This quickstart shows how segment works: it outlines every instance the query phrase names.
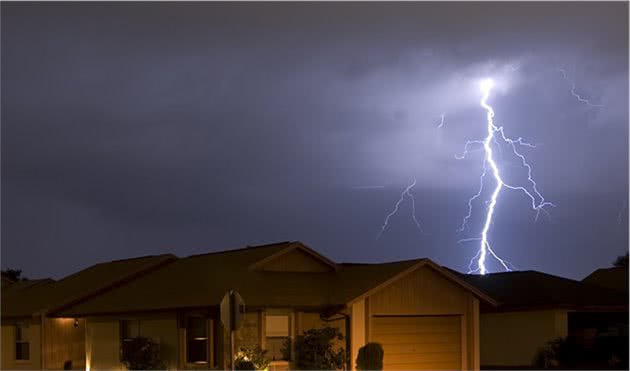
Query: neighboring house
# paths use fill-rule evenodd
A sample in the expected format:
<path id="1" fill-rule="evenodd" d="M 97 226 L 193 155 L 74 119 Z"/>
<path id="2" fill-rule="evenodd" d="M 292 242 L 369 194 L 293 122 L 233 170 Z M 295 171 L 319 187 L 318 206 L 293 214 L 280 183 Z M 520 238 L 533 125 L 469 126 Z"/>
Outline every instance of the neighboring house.
<path id="1" fill-rule="evenodd" d="M 463 279 L 497 300 L 498 306 L 481 305 L 480 326 L 481 368 L 500 368 L 531 367 L 536 353 L 549 341 L 560 337 L 575 336 L 586 346 L 593 340 L 598 331 L 607 331 L 614 326 L 622 337 L 624 330 L 626 339 L 628 335 L 628 291 L 619 291 L 604 287 L 597 287 L 588 282 L 582 282 L 534 271 L 519 271 L 481 275 L 460 275 Z M 600 277 L 602 269 L 592 274 Z M 626 288 L 628 278 L 626 269 Z"/>
<path id="2" fill-rule="evenodd" d="M 629 289 L 629 271 L 627 266 L 623 267 L 602 268 L 595 271 L 583 279 L 582 282 L 596 286 L 604 287 L 628 293 Z"/>
<path id="3" fill-rule="evenodd" d="M 352 353 L 349 368 L 354 368 L 358 349 L 369 341 L 381 342 L 385 350 L 384 365 L 386 370 L 405 369 L 431 370 L 444 369 L 479 370 L 479 305 L 494 306 L 494 300 L 449 271 L 426 259 L 379 264 L 337 264 L 298 242 L 285 242 L 275 244 L 192 256 L 174 260 L 156 270 L 85 300 L 57 308 L 48 315 L 66 318 L 82 318 L 85 322 L 86 370 L 121 369 L 121 349 L 126 340 L 136 336 L 150 337 L 159 343 L 162 359 L 169 369 L 195 369 L 224 368 L 228 363 L 228 337 L 220 321 L 219 304 L 227 291 L 233 289 L 240 293 L 246 304 L 245 322 L 237 334 L 236 346 L 257 345 L 269 350 L 269 356 L 274 359 L 271 370 L 289 369 L 291 359 L 283 359 L 282 344 L 306 330 L 326 326 L 336 326 L 346 337 L 343 346 Z"/>
<path id="4" fill-rule="evenodd" d="M 54 281 L 50 279 L 18 281 L 2 289 L 1 326 L 2 356 L 0 365 L 2 369 L 61 369 L 68 368 L 85 369 L 85 329 L 84 320 L 72 318 L 52 318 L 47 314 L 55 309 L 86 299 L 134 278 L 175 258 L 172 254 L 98 264 L 69 276 L 59 281 Z"/>
<path id="5" fill-rule="evenodd" d="M 4 289 L 12 284 L 16 282 L 16 280 L 9 274 L 4 271 L 2 271 L 1 274 L 1 288 Z"/>

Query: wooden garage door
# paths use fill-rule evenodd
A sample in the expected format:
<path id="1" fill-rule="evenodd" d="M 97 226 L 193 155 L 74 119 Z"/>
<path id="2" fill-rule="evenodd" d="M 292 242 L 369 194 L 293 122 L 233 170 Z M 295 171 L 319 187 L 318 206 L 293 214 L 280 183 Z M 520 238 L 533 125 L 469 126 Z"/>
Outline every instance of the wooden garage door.
<path id="1" fill-rule="evenodd" d="M 372 341 L 382 343 L 384 350 L 384 370 L 461 370 L 461 331 L 460 316 L 373 316 L 372 321 Z"/>

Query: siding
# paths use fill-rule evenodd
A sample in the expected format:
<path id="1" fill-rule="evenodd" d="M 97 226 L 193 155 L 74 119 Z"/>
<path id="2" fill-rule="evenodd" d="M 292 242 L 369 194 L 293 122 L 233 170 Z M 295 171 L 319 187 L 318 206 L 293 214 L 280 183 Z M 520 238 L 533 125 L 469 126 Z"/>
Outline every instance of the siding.
<path id="1" fill-rule="evenodd" d="M 366 312 L 366 300 L 360 300 L 352 304 L 351 311 L 351 333 L 352 351 L 351 356 L 352 370 L 356 370 L 356 360 L 360 347 L 367 343 L 367 332 L 366 325 L 367 321 Z"/>
<path id="2" fill-rule="evenodd" d="M 465 314 L 467 305 L 468 295 L 466 290 L 451 282 L 430 268 L 421 267 L 414 272 L 379 291 L 370 297 L 372 315 L 401 315 L 405 314 L 418 315 L 457 314 Z"/>
<path id="3" fill-rule="evenodd" d="M 493 313 L 487 313 L 481 314 L 481 365 L 486 366 L 530 366 L 536 353 L 548 341 L 558 337 L 564 337 L 568 335 L 568 322 L 566 310 L 544 310 L 540 311 Z"/>
<path id="4" fill-rule="evenodd" d="M 119 319 L 99 318 L 89 318 L 86 325 L 86 360 L 88 364 L 86 368 L 90 370 L 121 370 L 125 367 L 120 361 L 120 324 Z M 166 363 L 167 369 L 176 369 L 178 364 L 178 344 L 179 340 L 176 315 L 153 315 L 140 318 L 139 335 L 159 341 L 162 360 Z"/>
<path id="5" fill-rule="evenodd" d="M 109 320 L 95 319 L 89 318 L 86 323 L 86 371 L 99 370 L 122 370 L 123 366 L 120 362 L 120 357 L 119 322 L 116 320 Z"/>
<path id="6" fill-rule="evenodd" d="M 140 319 L 140 336 L 151 338 L 159 342 L 162 360 L 166 365 L 167 369 L 176 369 L 178 364 L 177 362 L 178 348 L 178 330 L 175 315 L 162 318 L 158 318 Z"/>
<path id="7" fill-rule="evenodd" d="M 367 298 L 364 312 L 366 321 L 365 330 L 365 340 L 374 341 L 374 316 L 460 316 L 460 343 L 452 345 L 459 348 L 461 353 L 461 369 L 479 370 L 479 321 L 478 312 L 479 302 L 469 291 L 447 279 L 441 274 L 429 267 L 423 266 L 374 293 Z M 360 319 L 353 319 L 353 368 L 358 349 L 361 345 L 362 334 L 355 334 L 355 331 L 360 331 Z M 361 314 L 360 304 L 356 308 L 356 313 Z M 353 316 L 355 311 L 353 304 Z"/>
<path id="8" fill-rule="evenodd" d="M 0 367 L 4 370 L 10 369 L 15 370 L 28 370 L 41 369 L 41 327 L 39 319 L 27 319 L 29 320 L 9 321 L 3 321 L 1 326 L 2 358 Z M 30 344 L 29 346 L 30 360 L 26 361 L 15 361 L 15 322 L 27 323 L 29 327 L 29 335 Z"/>
<path id="9" fill-rule="evenodd" d="M 46 318 L 44 321 L 44 345 L 43 349 L 44 363 L 44 368 L 54 370 L 63 370 L 65 361 L 72 361 L 72 365 L 73 369 L 85 369 L 85 321 L 79 319 L 76 327 L 74 318 Z"/>

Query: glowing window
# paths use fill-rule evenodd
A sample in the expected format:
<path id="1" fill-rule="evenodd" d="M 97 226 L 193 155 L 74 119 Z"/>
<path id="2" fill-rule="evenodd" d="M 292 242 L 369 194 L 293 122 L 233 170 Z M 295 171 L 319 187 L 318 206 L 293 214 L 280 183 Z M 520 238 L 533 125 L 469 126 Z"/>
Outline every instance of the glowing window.
<path id="1" fill-rule="evenodd" d="M 272 360 L 290 360 L 290 320 L 289 315 L 265 315 L 265 338 L 266 336 L 265 345 L 269 352 L 268 355 Z"/>

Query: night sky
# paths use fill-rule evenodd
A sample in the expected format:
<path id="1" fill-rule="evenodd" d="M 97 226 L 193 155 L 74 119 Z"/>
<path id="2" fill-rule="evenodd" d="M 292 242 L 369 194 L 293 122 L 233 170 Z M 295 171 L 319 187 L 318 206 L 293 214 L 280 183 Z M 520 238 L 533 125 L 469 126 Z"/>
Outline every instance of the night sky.
<path id="1" fill-rule="evenodd" d="M 425 257 L 464 272 L 478 243 L 457 243 L 458 239 L 478 237 L 485 213 L 483 197 L 475 201 L 469 229 L 457 232 L 467 208 L 467 199 L 478 191 L 484 152 L 476 151 L 457 161 L 466 141 L 485 137 L 485 112 L 480 106 L 479 80 L 490 76 L 498 83 L 489 100 L 507 135 L 536 144 L 536 148 L 522 147 L 543 196 L 556 205 L 536 221 L 529 199 L 514 190 L 501 192 L 489 235 L 495 251 L 519 269 L 532 269 L 579 279 L 598 267 L 607 267 L 628 248 L 628 3 L 512 3 L 1 3 L 2 144 L 2 268 L 19 268 L 30 278 L 63 276 L 95 263 L 149 254 L 172 253 L 181 256 L 286 240 L 299 240 L 336 261 L 376 262 Z M 416 214 L 425 233 L 416 229 L 407 197 L 381 237 L 377 239 L 383 221 L 413 177 Z M 526 181 L 526 171 L 506 148 L 496 154 L 505 177 L 516 183 Z M 576 83 L 574 92 L 602 108 L 579 102 L 558 68 Z"/>

